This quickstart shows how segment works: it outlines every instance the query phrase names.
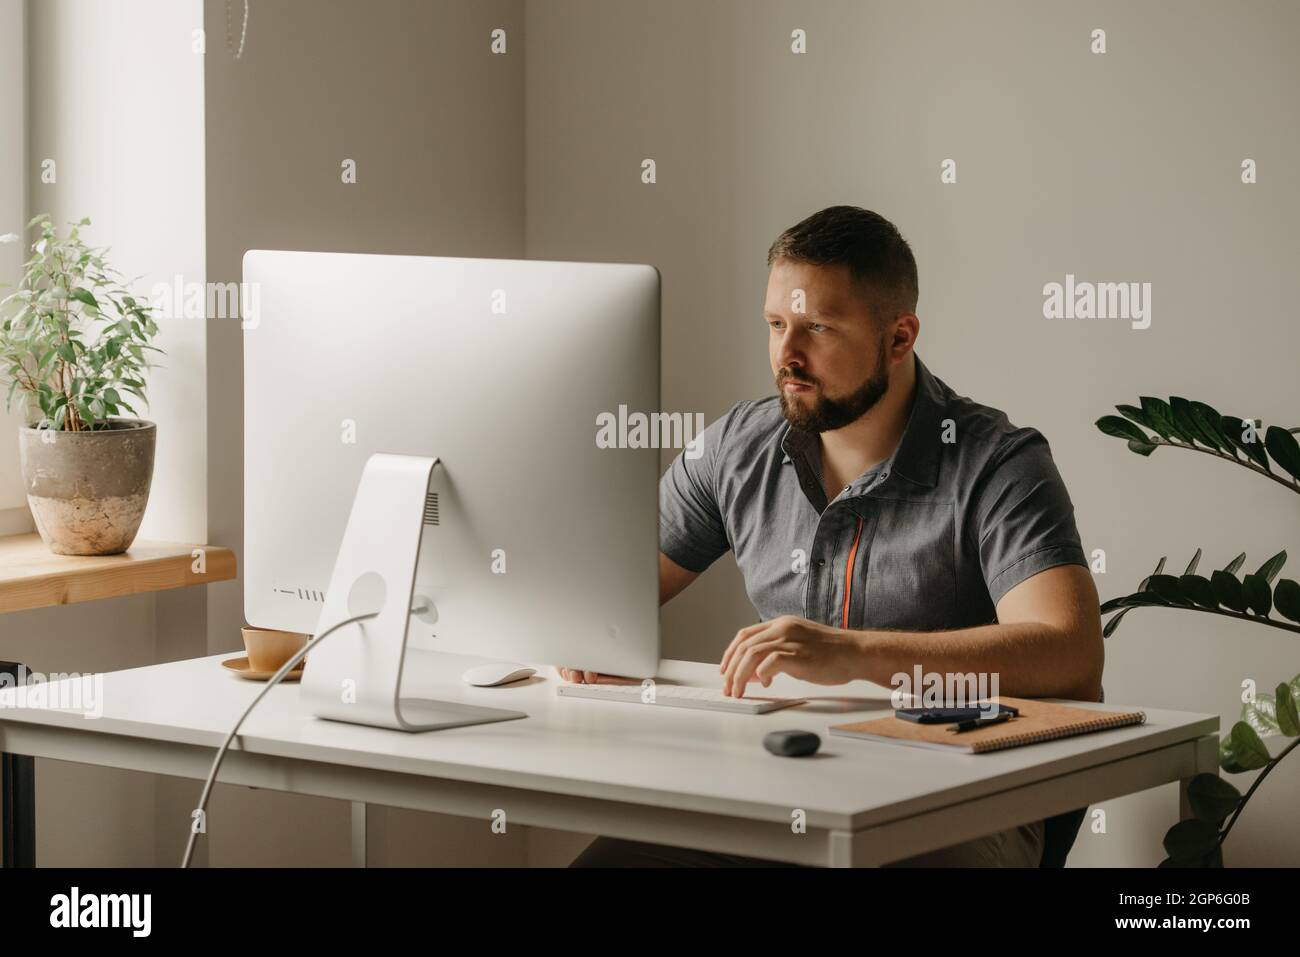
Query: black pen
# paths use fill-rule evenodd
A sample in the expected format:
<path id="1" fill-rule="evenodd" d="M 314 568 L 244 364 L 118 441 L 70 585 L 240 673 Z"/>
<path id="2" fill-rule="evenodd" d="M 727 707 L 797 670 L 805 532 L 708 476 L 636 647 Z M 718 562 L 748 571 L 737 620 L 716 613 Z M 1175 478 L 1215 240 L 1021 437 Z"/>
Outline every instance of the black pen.
<path id="1" fill-rule="evenodd" d="M 953 727 L 949 728 L 952 733 L 958 733 L 975 729 L 980 727 L 1000 723 L 1012 719 L 1012 714 L 1008 711 L 1000 710 L 997 716 L 988 719 L 978 718 L 960 722 Z"/>

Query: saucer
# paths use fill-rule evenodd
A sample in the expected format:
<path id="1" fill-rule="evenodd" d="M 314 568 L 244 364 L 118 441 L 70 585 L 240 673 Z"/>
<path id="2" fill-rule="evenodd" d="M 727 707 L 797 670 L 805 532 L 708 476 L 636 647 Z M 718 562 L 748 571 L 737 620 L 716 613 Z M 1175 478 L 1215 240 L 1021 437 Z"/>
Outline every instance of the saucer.
<path id="1" fill-rule="evenodd" d="M 273 677 L 278 669 L 270 671 L 255 671 L 251 670 L 247 656 L 241 656 L 224 660 L 221 665 L 241 677 L 251 680 L 266 681 Z M 305 665 L 305 659 L 293 670 L 286 674 L 280 683 L 300 680 L 302 676 Z"/>

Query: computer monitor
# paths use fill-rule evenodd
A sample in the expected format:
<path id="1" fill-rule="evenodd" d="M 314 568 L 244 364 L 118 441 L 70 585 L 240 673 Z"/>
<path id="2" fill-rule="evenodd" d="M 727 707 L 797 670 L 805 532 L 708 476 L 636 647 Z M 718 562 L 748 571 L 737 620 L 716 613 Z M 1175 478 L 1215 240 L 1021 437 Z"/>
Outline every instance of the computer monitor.
<path id="1" fill-rule="evenodd" d="M 658 665 L 657 500 L 659 453 L 654 447 L 612 447 L 597 440 L 599 424 L 622 409 L 652 414 L 659 409 L 659 275 L 651 266 L 252 250 L 244 256 L 245 533 L 244 574 L 245 617 L 254 626 L 316 634 L 365 603 L 367 571 L 377 569 L 400 613 L 403 638 L 416 648 L 641 676 L 653 676 Z M 337 695 L 336 682 L 386 680 L 390 639 L 375 642 L 377 619 L 331 636 L 309 655 L 303 690 L 329 669 L 316 694 Z M 404 555 L 418 550 L 412 587 L 402 582 Z M 323 714 L 354 721 L 357 707 Z"/>

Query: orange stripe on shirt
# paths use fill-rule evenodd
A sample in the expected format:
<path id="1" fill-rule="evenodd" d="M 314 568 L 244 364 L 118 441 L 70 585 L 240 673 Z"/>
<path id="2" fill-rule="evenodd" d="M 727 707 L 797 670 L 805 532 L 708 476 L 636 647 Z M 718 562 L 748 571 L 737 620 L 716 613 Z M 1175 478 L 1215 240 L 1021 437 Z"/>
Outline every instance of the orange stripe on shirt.
<path id="1" fill-rule="evenodd" d="M 863 525 L 863 519 L 859 517 L 854 540 L 848 558 L 846 570 L 845 595 L 842 620 L 842 627 L 847 629 L 848 627 L 852 577 L 852 573 L 857 549 Z"/>

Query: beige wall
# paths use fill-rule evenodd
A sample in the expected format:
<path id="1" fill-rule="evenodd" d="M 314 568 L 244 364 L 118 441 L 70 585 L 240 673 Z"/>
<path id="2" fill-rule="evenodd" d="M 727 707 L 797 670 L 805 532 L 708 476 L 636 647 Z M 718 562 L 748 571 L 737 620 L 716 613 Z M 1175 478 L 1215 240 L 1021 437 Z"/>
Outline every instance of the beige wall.
<path id="1" fill-rule="evenodd" d="M 215 281 L 239 280 L 243 252 L 256 248 L 521 258 L 523 254 L 523 15 L 520 0 L 399 0 L 330 4 L 291 0 L 253 6 L 244 53 L 238 60 L 224 47 L 225 6 L 208 2 L 207 100 L 208 275 Z M 209 847 L 213 865 L 340 865 L 349 863 L 349 804 L 221 787 L 214 796 Z M 210 519 L 213 539 L 240 549 L 242 536 L 242 341 L 237 323 L 208 322 Z M 527 834 L 493 839 L 488 823 L 375 808 L 371 815 L 373 864 L 519 864 L 527 859 Z M 213 653 L 241 648 L 242 582 L 211 587 L 208 648 Z M 507 30 L 507 54 L 490 54 L 490 31 Z M 356 161 L 357 183 L 341 183 L 342 160 Z M 291 429 L 303 410 L 271 409 Z M 243 12 L 236 3 L 236 32 Z"/>
<path id="2" fill-rule="evenodd" d="M 1300 74 L 1292 49 L 1300 8 L 1288 3 L 1151 2 L 1087 4 L 732 0 L 633 2 L 551 0 L 527 4 L 527 251 L 530 258 L 646 261 L 664 274 L 663 400 L 667 409 L 721 414 L 737 400 L 771 393 L 762 318 L 766 248 L 780 230 L 823 206 L 844 203 L 875 209 L 897 224 L 914 248 L 920 269 L 920 356 L 950 386 L 1045 432 L 1072 493 L 1086 550 L 1105 549 L 1108 569 L 1096 578 L 1103 598 L 1131 591 L 1164 553 L 1179 572 L 1198 545 L 1217 568 L 1245 549 L 1254 567 L 1283 546 L 1300 553 L 1300 500 L 1274 484 L 1203 456 L 1163 452 L 1143 460 L 1092 427 L 1093 420 L 1141 394 L 1182 395 L 1286 426 L 1300 425 L 1295 369 L 1300 337 L 1291 309 L 1300 188 L 1290 166 L 1300 146 L 1292 102 Z M 1226 729 L 1237 716 L 1239 683 L 1249 676 L 1265 690 L 1300 671 L 1295 635 L 1194 613 L 1147 611 L 1132 614 L 1107 646 L 1107 701 L 1220 712 Z M 733 562 L 725 558 L 664 612 L 666 654 L 711 661 L 752 615 Z M 1081 833 L 1072 864 L 1155 864 L 1177 797 L 1166 789 L 1106 804 L 1107 834 Z M 1042 286 L 1070 273 L 1083 280 L 1152 282 L 1153 325 L 1137 331 L 1120 321 L 1067 322 L 1044 320 Z M 1300 763 L 1274 771 L 1231 835 L 1228 863 L 1294 863 L 1300 856 L 1300 831 L 1288 825 Z M 1240 184 L 1240 162 L 1249 156 L 1259 163 L 1259 184 Z M 1089 53 L 1091 30 L 1106 29 L 1109 53 Z M 640 183 L 640 162 L 657 160 L 658 184 Z M 790 53 L 791 30 L 807 31 L 807 54 Z M 940 183 L 940 163 L 957 160 L 957 184 Z"/>
<path id="3" fill-rule="evenodd" d="M 26 144 L 26 99 L 25 3 L 21 0 L 0 0 L 0 234 L 21 234 L 29 217 L 26 212 L 27 167 Z M 0 402 L 0 535 L 25 531 L 28 517 L 19 467 L 17 443 L 4 441 L 22 422 L 21 414 L 9 414 Z M 27 250 L 23 244 L 0 244 L 0 282 L 11 287 L 21 278 Z M 0 300 L 12 293 L 14 289 L 0 286 Z"/>

